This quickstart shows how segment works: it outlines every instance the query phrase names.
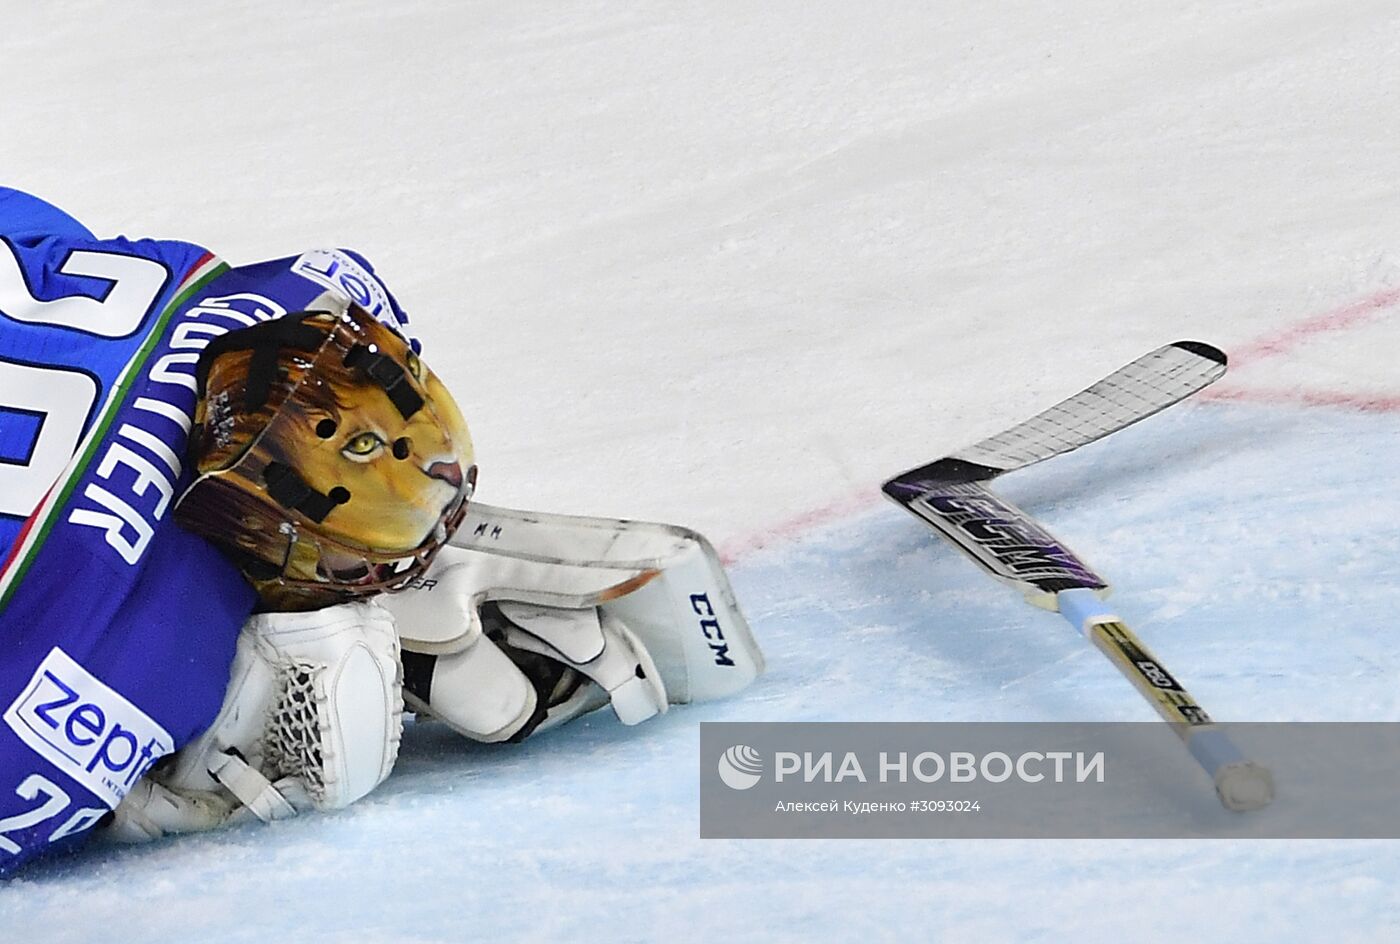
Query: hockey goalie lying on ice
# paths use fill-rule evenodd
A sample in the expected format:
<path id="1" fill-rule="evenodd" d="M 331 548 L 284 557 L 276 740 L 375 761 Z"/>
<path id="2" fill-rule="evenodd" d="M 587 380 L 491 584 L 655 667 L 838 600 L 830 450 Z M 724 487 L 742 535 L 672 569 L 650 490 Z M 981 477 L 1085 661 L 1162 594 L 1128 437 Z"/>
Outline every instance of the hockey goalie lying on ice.
<path id="1" fill-rule="evenodd" d="M 420 358 L 403 312 L 363 258 L 337 249 L 231 269 L 200 246 L 174 241 L 98 239 L 63 212 L 29 195 L 0 188 L 0 707 L 0 873 L 99 831 L 126 841 L 345 806 L 383 782 L 395 762 L 405 704 L 480 742 L 516 741 L 609 704 L 624 724 L 639 724 L 675 704 L 732 695 L 762 672 L 762 659 L 711 546 L 697 534 L 672 526 L 523 512 L 471 502 L 477 474 L 466 424 L 450 394 Z"/>

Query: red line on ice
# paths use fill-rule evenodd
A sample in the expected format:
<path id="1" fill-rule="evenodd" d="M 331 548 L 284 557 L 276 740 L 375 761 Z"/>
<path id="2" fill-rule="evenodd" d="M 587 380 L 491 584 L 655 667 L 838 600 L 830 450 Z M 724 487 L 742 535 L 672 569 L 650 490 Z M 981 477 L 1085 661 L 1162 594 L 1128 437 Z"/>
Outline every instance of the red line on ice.
<path id="1" fill-rule="evenodd" d="M 1313 316 L 1236 347 L 1228 353 L 1233 370 L 1286 353 L 1309 338 L 1362 325 L 1400 303 L 1400 287 L 1384 289 L 1335 309 Z M 817 528 L 871 509 L 881 501 L 878 485 L 872 483 L 866 491 L 855 493 L 769 526 L 758 532 L 733 538 L 720 548 L 721 559 L 728 564 L 775 543 L 781 543 Z M 1296 390 L 1257 390 L 1213 387 L 1201 394 L 1202 398 L 1219 401 L 1279 404 L 1340 408 L 1369 413 L 1400 413 L 1400 396 L 1392 395 Z"/>
<path id="2" fill-rule="evenodd" d="M 1393 287 L 1374 292 L 1370 295 L 1327 312 L 1312 316 L 1240 346 L 1229 352 L 1231 367 L 1236 370 L 1262 360 L 1285 354 L 1308 339 L 1323 334 L 1342 331 L 1358 327 L 1391 310 L 1400 302 L 1400 288 Z M 1369 413 L 1400 413 L 1400 396 L 1381 393 L 1353 393 L 1333 391 L 1278 389 L 1253 389 L 1228 385 L 1211 388 L 1202 394 L 1208 400 L 1340 408 Z"/>
<path id="3" fill-rule="evenodd" d="M 1231 367 L 1237 367 L 1285 353 L 1300 343 L 1316 335 L 1347 329 L 1364 323 L 1400 302 L 1400 288 L 1388 288 L 1334 310 L 1310 317 L 1300 322 L 1250 342 L 1229 352 Z"/>
<path id="4" fill-rule="evenodd" d="M 719 550 L 721 559 L 726 565 L 770 545 L 787 541 L 796 536 L 830 523 L 870 509 L 883 501 L 878 484 L 871 484 L 868 490 L 854 493 L 770 526 L 757 533 L 737 537 L 723 544 Z"/>
<path id="5" fill-rule="evenodd" d="M 1206 398 L 1218 401 L 1297 405 L 1342 408 L 1365 413 L 1400 413 L 1400 396 L 1392 395 L 1300 390 L 1258 389 L 1237 388 L 1221 390 L 1212 389 L 1203 393 Z"/>

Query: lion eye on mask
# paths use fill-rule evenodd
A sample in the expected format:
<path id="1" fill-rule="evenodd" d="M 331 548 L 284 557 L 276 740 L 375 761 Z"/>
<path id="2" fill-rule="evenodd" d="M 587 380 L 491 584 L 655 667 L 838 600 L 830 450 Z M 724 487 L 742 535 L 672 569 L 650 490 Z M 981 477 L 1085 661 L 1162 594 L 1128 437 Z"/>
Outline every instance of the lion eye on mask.
<path id="1" fill-rule="evenodd" d="M 343 454 L 353 461 L 365 461 L 374 456 L 384 445 L 383 440 L 376 434 L 372 432 L 362 432 L 349 440 L 342 449 Z"/>

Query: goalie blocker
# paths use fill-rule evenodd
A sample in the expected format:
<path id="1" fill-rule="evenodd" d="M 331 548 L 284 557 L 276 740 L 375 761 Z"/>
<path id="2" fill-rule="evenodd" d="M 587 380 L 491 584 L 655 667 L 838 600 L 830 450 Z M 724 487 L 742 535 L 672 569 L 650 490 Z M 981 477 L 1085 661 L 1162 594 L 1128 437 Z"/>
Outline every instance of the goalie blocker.
<path id="1" fill-rule="evenodd" d="M 403 651 L 405 706 L 441 720 L 468 738 L 486 742 L 515 741 L 608 704 L 623 724 L 637 724 L 666 711 L 668 705 L 710 700 L 738 693 L 763 671 L 763 658 L 712 546 L 699 534 L 680 527 L 634 521 L 525 512 L 473 502 L 462 527 L 422 579 L 381 602 L 395 617 Z"/>

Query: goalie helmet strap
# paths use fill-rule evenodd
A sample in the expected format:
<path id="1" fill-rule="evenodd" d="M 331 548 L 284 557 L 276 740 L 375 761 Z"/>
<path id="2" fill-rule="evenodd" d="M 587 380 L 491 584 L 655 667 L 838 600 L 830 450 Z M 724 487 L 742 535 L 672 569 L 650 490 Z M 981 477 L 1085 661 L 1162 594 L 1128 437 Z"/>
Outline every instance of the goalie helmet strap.
<path id="1" fill-rule="evenodd" d="M 329 313 L 318 311 L 308 311 L 293 314 L 221 336 L 210 342 L 198 365 L 196 373 L 197 392 L 200 397 L 205 396 L 209 367 L 218 356 L 231 351 L 248 350 L 252 352 L 245 383 L 244 408 L 249 411 L 256 411 L 266 404 L 273 383 L 279 380 L 279 356 L 284 347 L 315 353 L 327 339 L 326 331 L 304 323 L 305 318 Z"/>
<path id="2" fill-rule="evenodd" d="M 306 311 L 291 314 L 216 338 L 209 345 L 197 371 L 198 394 L 203 397 L 206 387 L 208 365 L 221 354 L 236 350 L 252 350 L 245 389 L 245 410 L 257 410 L 266 403 L 271 387 L 279 378 L 278 356 L 285 347 L 314 353 L 326 340 L 325 332 L 303 322 L 306 318 L 331 313 L 324 311 Z M 384 391 L 401 415 L 407 420 L 425 405 L 422 396 L 412 387 L 406 370 L 391 357 L 364 344 L 355 344 L 344 358 L 346 367 L 361 370 Z"/>
<path id="3" fill-rule="evenodd" d="M 347 490 L 337 487 L 328 494 L 319 492 L 307 483 L 288 465 L 275 461 L 268 464 L 263 473 L 268 495 L 281 506 L 289 510 L 297 511 L 316 523 L 322 523 L 329 512 L 349 498 Z"/>
<path id="4" fill-rule="evenodd" d="M 365 374 L 383 389 L 404 419 L 412 417 L 423 405 L 423 399 L 412 387 L 408 380 L 407 372 L 391 358 L 381 353 L 372 352 L 370 348 L 361 344 L 355 344 L 343 360 L 346 366 L 363 370 Z"/>

